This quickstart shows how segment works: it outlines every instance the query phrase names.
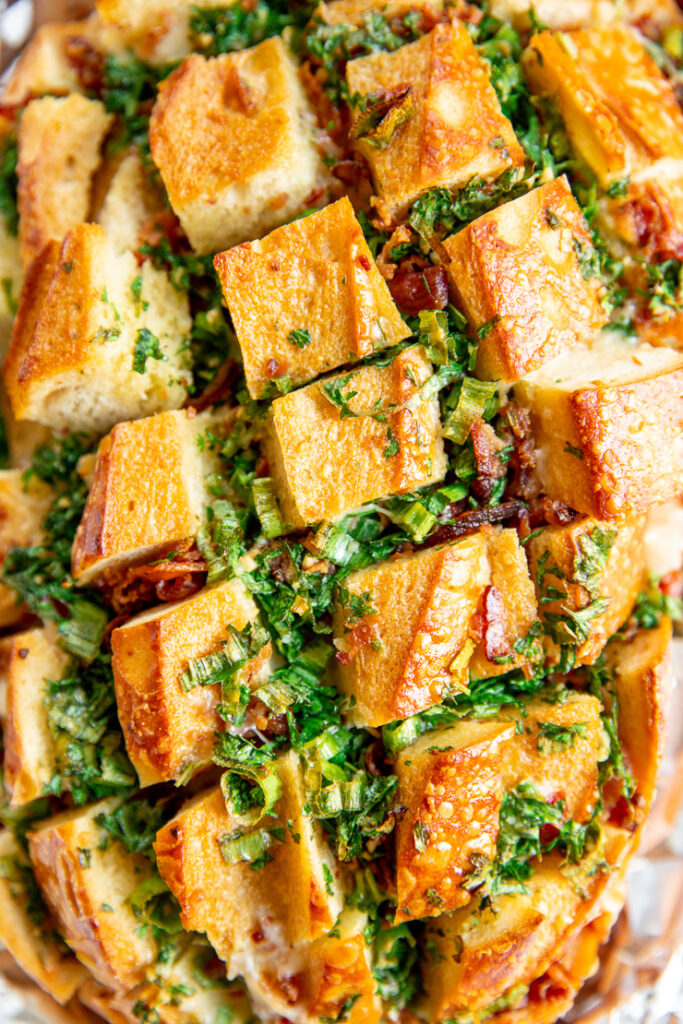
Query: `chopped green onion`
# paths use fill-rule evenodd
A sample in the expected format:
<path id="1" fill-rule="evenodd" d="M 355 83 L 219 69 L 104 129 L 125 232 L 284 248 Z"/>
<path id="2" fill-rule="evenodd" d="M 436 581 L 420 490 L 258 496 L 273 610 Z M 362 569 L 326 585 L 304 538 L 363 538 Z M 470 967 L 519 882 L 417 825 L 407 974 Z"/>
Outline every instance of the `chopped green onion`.
<path id="1" fill-rule="evenodd" d="M 304 745 L 304 754 L 314 762 L 329 761 L 344 750 L 348 744 L 350 737 L 349 731 L 341 726 L 333 725 Z"/>
<path id="2" fill-rule="evenodd" d="M 450 360 L 450 353 L 448 343 L 449 334 L 446 314 L 441 310 L 422 310 L 419 314 L 419 331 L 420 341 L 425 345 L 427 357 L 433 362 L 439 365 L 444 365 Z"/>
<path id="3" fill-rule="evenodd" d="M 264 536 L 269 539 L 279 536 L 286 532 L 286 527 L 281 517 L 276 497 L 274 493 L 272 479 L 268 477 L 254 479 L 252 487 L 252 495 L 256 513 L 261 523 Z"/>
<path id="4" fill-rule="evenodd" d="M 274 840 L 273 834 L 264 828 L 247 833 L 243 833 L 239 830 L 231 834 L 226 834 L 218 839 L 219 846 L 225 863 L 230 865 L 242 862 L 253 863 L 264 855 L 272 845 Z"/>
<path id="5" fill-rule="evenodd" d="M 343 812 L 357 812 L 363 809 L 363 803 L 365 792 L 364 776 L 360 775 L 348 780 L 336 781 L 310 794 L 309 801 L 313 814 L 319 818 L 334 817 Z"/>
<path id="6" fill-rule="evenodd" d="M 354 559 L 361 551 L 361 547 L 353 537 L 329 521 L 323 521 L 315 532 L 313 539 L 313 544 L 321 558 L 325 558 L 339 565 L 344 566 Z"/>
<path id="7" fill-rule="evenodd" d="M 70 606 L 72 613 L 71 618 L 59 624 L 58 629 L 64 648 L 80 660 L 88 663 L 94 660 L 99 650 L 108 620 L 106 611 L 88 600 L 76 600 Z"/>
<path id="8" fill-rule="evenodd" d="M 436 522 L 436 516 L 430 512 L 419 502 L 415 502 L 407 508 L 407 509 L 396 516 L 396 522 L 403 526 L 406 531 L 416 543 L 420 543 L 428 534 Z"/>
<path id="9" fill-rule="evenodd" d="M 239 560 L 243 553 L 242 543 L 244 535 L 243 526 L 244 512 L 240 513 L 230 502 L 224 500 L 215 502 L 207 511 L 207 522 L 200 530 L 196 538 L 199 549 L 207 564 L 208 573 L 207 582 L 212 583 L 229 578 L 239 573 Z"/>
<path id="10" fill-rule="evenodd" d="M 423 733 L 427 727 L 419 716 L 415 716 L 396 723 L 392 723 L 383 727 L 382 738 L 385 748 L 392 754 L 398 753 L 416 741 Z"/>
<path id="11" fill-rule="evenodd" d="M 472 378 L 466 377 L 463 381 L 457 405 L 446 421 L 443 432 L 445 437 L 457 444 L 461 445 L 465 443 L 475 420 L 484 415 L 487 403 L 496 392 L 496 381 L 482 381 Z"/>
<path id="12" fill-rule="evenodd" d="M 196 659 L 188 664 L 188 668 L 181 674 L 180 681 L 183 691 L 188 692 L 198 686 L 209 686 L 218 683 L 229 683 L 235 679 L 241 669 L 259 653 L 268 641 L 268 633 L 259 624 L 250 623 L 240 632 L 232 626 L 228 627 L 229 637 L 224 647 L 203 657 Z"/>

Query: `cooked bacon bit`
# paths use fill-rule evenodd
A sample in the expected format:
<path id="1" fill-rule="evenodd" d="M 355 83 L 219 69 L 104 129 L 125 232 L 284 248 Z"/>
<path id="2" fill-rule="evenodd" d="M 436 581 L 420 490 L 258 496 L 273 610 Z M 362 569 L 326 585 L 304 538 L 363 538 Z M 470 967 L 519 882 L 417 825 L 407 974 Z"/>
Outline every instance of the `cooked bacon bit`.
<path id="1" fill-rule="evenodd" d="M 410 315 L 415 315 L 424 309 L 442 310 L 448 306 L 448 283 L 446 270 L 439 266 L 430 266 L 419 270 L 399 270 L 389 282 L 389 288 L 393 298 L 401 310 Z"/>
<path id="2" fill-rule="evenodd" d="M 474 483 L 472 489 L 476 498 L 481 501 L 486 501 L 490 498 L 496 481 L 506 475 L 507 467 L 500 457 L 500 452 L 506 447 L 505 442 L 498 437 L 492 427 L 480 417 L 472 424 L 471 430 L 475 459 L 479 475 L 479 479 Z"/>
<path id="3" fill-rule="evenodd" d="M 519 515 L 526 510 L 521 502 L 512 500 L 496 506 L 489 506 L 466 512 L 458 516 L 454 521 L 442 524 L 432 532 L 422 546 L 429 547 L 447 542 L 474 531 L 486 524 L 501 522 Z"/>
<path id="4" fill-rule="evenodd" d="M 139 234 L 139 245 L 146 243 L 153 247 L 158 246 L 166 238 L 174 252 L 189 250 L 189 244 L 178 220 L 172 212 L 169 210 L 154 214 L 142 227 Z M 149 257 L 138 251 L 135 255 L 140 265 Z"/>
<path id="5" fill-rule="evenodd" d="M 192 540 L 188 540 L 179 545 L 174 557 L 150 565 L 132 566 L 109 571 L 96 585 L 117 613 L 128 617 L 141 608 L 158 601 L 165 602 L 193 595 L 204 586 L 206 579 L 206 563 Z"/>
<path id="6" fill-rule="evenodd" d="M 484 640 L 486 656 L 489 660 L 508 654 L 510 650 L 510 645 L 506 633 L 506 611 L 502 596 L 495 586 L 490 586 L 485 589 L 482 604 L 482 610 L 484 622 Z"/>
<path id="7" fill-rule="evenodd" d="M 369 774 L 375 777 L 379 777 L 388 774 L 388 766 L 385 749 L 381 740 L 374 740 L 367 749 L 365 755 L 365 764 Z"/>
<path id="8" fill-rule="evenodd" d="M 371 263 L 367 256 L 361 254 L 358 258 L 358 262 L 365 271 L 369 271 L 371 268 Z"/>
<path id="9" fill-rule="evenodd" d="M 278 377 L 282 377 L 282 372 L 280 369 L 280 365 L 276 359 L 269 359 L 266 365 L 266 375 L 271 378 Z"/>
<path id="10" fill-rule="evenodd" d="M 99 96 L 102 91 L 104 71 L 104 57 L 102 53 L 93 47 L 88 40 L 79 36 L 66 39 L 64 49 L 67 60 L 76 73 L 80 84 L 86 92 L 93 92 Z"/>
<path id="11" fill-rule="evenodd" d="M 559 834 L 559 830 L 556 826 L 546 823 L 541 825 L 539 832 L 539 836 L 541 843 L 548 844 L 554 840 Z"/>
<path id="12" fill-rule="evenodd" d="M 232 394 L 235 382 L 239 374 L 239 367 L 234 359 L 228 358 L 219 368 L 214 379 L 199 396 L 187 399 L 186 407 L 191 405 L 199 413 L 210 406 L 222 401 L 226 401 Z"/>

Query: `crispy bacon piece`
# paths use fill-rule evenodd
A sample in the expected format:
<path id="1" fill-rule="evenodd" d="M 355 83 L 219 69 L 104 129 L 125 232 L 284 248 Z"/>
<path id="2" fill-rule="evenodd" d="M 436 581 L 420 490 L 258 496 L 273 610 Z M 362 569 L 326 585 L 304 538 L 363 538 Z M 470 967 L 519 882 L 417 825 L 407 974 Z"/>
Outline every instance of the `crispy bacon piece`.
<path id="1" fill-rule="evenodd" d="M 65 54 L 69 63 L 77 73 L 80 84 L 86 92 L 92 92 L 99 96 L 102 94 L 105 61 L 103 53 L 95 48 L 88 40 L 83 37 L 78 36 L 65 40 Z"/>
<path id="2" fill-rule="evenodd" d="M 210 406 L 222 401 L 227 401 L 232 395 L 235 383 L 239 374 L 239 367 L 234 359 L 228 358 L 220 366 L 214 378 L 198 396 L 188 398 L 184 407 L 192 406 L 198 414 Z"/>
<path id="3" fill-rule="evenodd" d="M 97 585 L 119 616 L 129 617 L 143 607 L 154 603 L 180 600 L 191 596 L 202 588 L 206 581 L 206 563 L 192 541 L 186 541 L 172 556 L 149 565 L 129 566 L 107 572 Z"/>
<path id="4" fill-rule="evenodd" d="M 466 512 L 459 515 L 451 522 L 441 524 L 430 534 L 422 546 L 429 547 L 445 543 L 474 531 L 485 525 L 504 521 L 520 515 L 525 511 L 525 507 L 520 501 L 512 500 L 493 506 L 489 506 Z"/>
<path id="5" fill-rule="evenodd" d="M 410 315 L 415 315 L 424 309 L 441 310 L 448 306 L 448 281 L 445 268 L 432 265 L 424 268 L 412 269 L 400 269 L 388 283 L 391 294 L 400 309 Z"/>

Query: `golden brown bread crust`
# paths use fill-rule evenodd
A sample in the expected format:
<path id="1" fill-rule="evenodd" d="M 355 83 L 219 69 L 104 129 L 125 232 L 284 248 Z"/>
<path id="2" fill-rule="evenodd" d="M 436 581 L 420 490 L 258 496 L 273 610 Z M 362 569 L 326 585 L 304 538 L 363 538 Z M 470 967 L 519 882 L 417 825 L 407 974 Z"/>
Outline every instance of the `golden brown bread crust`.
<path id="1" fill-rule="evenodd" d="M 230 410 L 222 410 L 215 417 L 210 413 L 194 417 L 191 411 L 173 411 L 131 422 L 119 423 L 100 443 L 91 487 L 72 550 L 72 572 L 82 584 L 111 568 L 154 557 L 167 547 L 196 536 L 211 498 L 204 486 L 204 474 L 210 469 L 201 458 L 196 438 L 206 426 L 220 434 L 230 420 Z"/>
<path id="2" fill-rule="evenodd" d="M 265 448 L 283 520 L 289 530 L 325 519 L 333 518 L 366 502 L 395 493 L 404 493 L 444 477 L 446 466 L 436 397 L 424 399 L 419 388 L 431 375 L 431 366 L 419 345 L 401 352 L 388 367 L 365 366 L 346 375 L 316 382 L 275 400 L 270 409 Z M 328 395 L 337 381 L 344 397 L 355 393 L 348 404 L 354 415 L 341 418 L 340 410 Z M 376 419 L 383 412 L 385 422 Z"/>
<path id="3" fill-rule="evenodd" d="M 52 932 L 53 921 L 44 920 L 40 927 L 31 921 L 26 909 L 27 897 L 19 872 L 14 866 L 28 867 L 28 859 L 15 837 L 8 831 L 1 831 L 0 836 L 0 900 L 2 907 L 0 918 L 0 940 L 24 971 L 59 1003 L 63 1005 L 70 1000 L 86 977 L 86 971 Z"/>
<path id="4" fill-rule="evenodd" d="M 608 319 L 602 304 L 603 286 L 597 277 L 583 277 L 576 248 L 589 253 L 593 245 L 581 210 L 573 197 L 565 176 L 554 180 L 478 218 L 442 243 L 450 261 L 447 265 L 451 287 L 459 305 L 476 331 L 492 321 L 493 329 L 478 341 L 476 373 L 486 378 L 515 381 L 601 327 Z"/>
<path id="5" fill-rule="evenodd" d="M 301 384 L 320 374 L 398 343 L 410 335 L 375 264 L 347 196 L 320 211 L 280 228 L 261 240 L 248 242 L 216 256 L 214 261 L 242 351 L 248 388 L 253 398 L 261 398 L 273 379 L 284 375 Z M 307 330 L 311 340 L 300 347 L 290 339 L 290 331 Z"/>
<path id="6" fill-rule="evenodd" d="M 57 767 L 56 753 L 45 704 L 47 680 L 57 681 L 62 677 L 69 662 L 69 656 L 59 647 L 57 631 L 51 624 L 44 627 L 15 634 L 12 640 L 8 667 L 7 718 L 4 735 L 4 782 L 11 806 L 20 806 L 44 794 L 47 790 Z"/>
<path id="7" fill-rule="evenodd" d="M 143 854 L 130 854 L 95 821 L 99 813 L 111 813 L 121 802 L 116 798 L 108 798 L 90 806 L 61 814 L 40 824 L 29 836 L 29 852 L 36 877 L 46 901 L 69 944 L 83 964 L 104 984 L 116 988 L 131 988 L 144 979 L 147 968 L 157 959 L 157 945 L 150 933 L 142 933 L 139 922 L 127 901 L 134 889 L 154 872 L 150 862 Z"/>
<path id="8" fill-rule="evenodd" d="M 52 22 L 40 26 L 36 29 L 11 70 L 9 78 L 3 90 L 3 103 L 9 107 L 22 105 L 34 98 L 48 94 L 56 96 L 82 91 L 76 65 L 69 59 L 68 52 L 71 46 L 79 47 L 85 42 L 90 45 L 93 41 L 92 24 L 87 20 L 80 21 Z"/>
<path id="9" fill-rule="evenodd" d="M 245 861 L 227 865 L 220 850 L 219 838 L 234 833 L 245 821 L 229 814 L 220 787 L 210 790 L 185 806 L 157 835 L 155 847 L 159 871 L 180 904 L 185 928 L 205 932 L 219 956 L 230 965 L 241 954 L 258 957 L 264 968 L 289 950 L 327 934 L 342 907 L 338 889 L 338 869 L 319 831 L 319 827 L 303 809 L 306 801 L 298 755 L 292 751 L 277 758 L 277 768 L 283 791 L 276 807 L 276 819 L 264 818 L 262 828 L 282 827 L 285 839 L 274 841 L 267 852 L 274 858 L 255 872 Z M 326 888 L 323 864 L 331 871 L 331 884 Z M 217 892 L 222 894 L 220 902 L 214 898 Z"/>
<path id="10" fill-rule="evenodd" d="M 29 103 L 20 119 L 18 134 L 19 158 L 17 168 L 18 179 L 19 235 L 22 266 L 26 268 L 50 240 L 61 241 L 68 231 L 88 219 L 92 181 L 101 159 L 100 150 L 103 139 L 113 120 L 101 102 L 73 93 L 63 98 L 46 97 Z"/>
<path id="11" fill-rule="evenodd" d="M 561 705 L 530 701 L 523 712 L 504 707 L 491 722 L 464 721 L 446 730 L 426 734 L 399 754 L 395 770 L 399 778 L 398 804 L 407 808 L 396 829 L 397 921 L 435 916 L 467 905 L 473 894 L 462 884 L 481 858 L 494 859 L 502 795 L 530 779 L 541 798 L 552 802 L 563 801 L 565 818 L 584 823 L 590 816 L 598 799 L 598 761 L 606 756 L 607 748 L 601 723 L 599 702 L 593 696 L 574 694 Z M 547 723 L 567 729 L 579 724 L 582 732 L 574 736 L 572 744 L 564 747 L 545 740 L 541 725 Z"/>
<path id="12" fill-rule="evenodd" d="M 365 96 L 411 85 L 414 111 L 412 117 L 397 129 L 384 149 L 376 149 L 359 140 L 356 144 L 370 164 L 377 192 L 388 214 L 395 217 L 403 214 L 411 203 L 425 190 L 439 186 L 454 188 L 462 187 L 472 176 L 494 179 L 510 168 L 523 166 L 524 158 L 509 121 L 503 116 L 483 61 L 478 55 L 463 22 L 457 21 L 447 25 L 437 25 L 430 33 L 392 53 L 380 52 L 351 61 L 347 66 L 347 81 L 351 95 Z M 490 145 L 492 139 L 500 139 L 504 145 Z"/>
<path id="13" fill-rule="evenodd" d="M 305 100 L 282 39 L 275 36 L 250 49 L 209 59 L 193 53 L 161 85 L 150 123 L 150 150 L 166 187 L 170 201 L 195 249 L 202 252 L 215 252 L 250 237 L 257 236 L 290 219 L 314 185 L 317 172 L 317 158 L 310 137 Z"/>
<path id="14" fill-rule="evenodd" d="M 626 620 L 633 607 L 644 580 L 645 570 L 645 552 L 643 542 L 645 518 L 638 516 L 612 523 L 602 523 L 590 517 L 582 517 L 567 525 L 546 526 L 541 533 L 531 538 L 527 546 L 532 577 L 538 581 L 540 560 L 545 558 L 542 590 L 551 587 L 563 593 L 564 597 L 551 600 L 546 595 L 542 605 L 542 613 L 560 614 L 566 608 L 576 612 L 595 599 L 607 599 L 609 604 L 605 611 L 590 621 L 588 638 L 578 646 L 576 654 L 578 663 L 591 664 L 598 658 L 606 642 Z M 582 536 L 591 536 L 596 531 L 603 535 L 613 530 L 616 535 L 608 554 L 604 570 L 592 581 L 593 597 L 584 586 L 571 582 L 575 578 L 577 561 L 583 558 L 580 546 Z M 544 596 L 539 587 L 538 595 L 539 603 Z M 546 645 L 553 651 L 552 641 L 547 640 Z M 551 567 L 559 568 L 560 574 L 553 573 Z"/>
<path id="15" fill-rule="evenodd" d="M 670 350 L 641 345 L 628 351 L 621 346 L 618 358 L 615 346 L 605 341 L 590 348 L 559 357 L 515 385 L 515 399 L 530 409 L 537 448 L 537 471 L 545 493 L 588 515 L 607 521 L 639 514 L 678 495 L 683 487 L 683 356 Z M 614 354 L 613 369 L 605 362 Z"/>
<path id="16" fill-rule="evenodd" d="M 643 46 L 631 26 L 616 24 L 601 28 L 575 31 L 564 37 L 545 31 L 533 35 L 525 57 L 525 74 L 532 90 L 556 97 L 571 140 L 603 185 L 640 172 L 657 178 L 657 159 L 683 160 L 683 117 L 670 84 Z"/>
<path id="17" fill-rule="evenodd" d="M 374 610 L 356 623 L 342 603 L 336 608 L 334 628 L 339 664 L 336 671 L 338 687 L 355 698 L 351 717 L 373 728 L 416 713 L 441 702 L 447 692 L 466 688 L 470 671 L 475 678 L 485 678 L 505 672 L 525 661 L 513 652 L 514 641 L 525 636 L 536 617 L 536 600 L 525 557 L 514 530 L 483 530 L 447 545 L 397 557 L 351 574 L 344 583 L 351 595 L 358 596 L 368 593 Z M 496 647 L 488 650 L 498 661 L 487 658 L 487 644 L 476 621 L 486 599 L 486 627 L 496 632 Z"/>
<path id="18" fill-rule="evenodd" d="M 219 649 L 228 638 L 230 625 L 239 631 L 257 618 L 257 608 L 240 582 L 234 579 L 211 588 L 206 588 L 187 600 L 145 612 L 113 631 L 111 640 L 118 712 L 128 753 L 143 786 L 179 778 L 192 763 L 198 766 L 210 760 L 215 734 L 224 724 L 215 709 L 220 699 L 220 685 L 198 686 L 185 693 L 179 679 L 191 662 Z M 271 645 L 267 644 L 246 670 L 244 682 L 257 681 L 271 653 Z"/>

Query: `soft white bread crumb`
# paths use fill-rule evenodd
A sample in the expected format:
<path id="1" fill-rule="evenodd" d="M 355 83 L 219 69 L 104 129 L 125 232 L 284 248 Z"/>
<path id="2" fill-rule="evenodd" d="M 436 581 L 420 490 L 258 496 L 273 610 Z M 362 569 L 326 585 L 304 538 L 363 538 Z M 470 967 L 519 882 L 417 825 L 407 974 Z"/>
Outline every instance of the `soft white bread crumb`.
<path id="1" fill-rule="evenodd" d="M 39 924 L 32 920 L 27 911 L 31 867 L 26 854 L 11 832 L 3 830 L 0 834 L 0 903 L 2 910 L 0 917 L 0 941 L 30 978 L 34 981 L 60 1004 L 67 1003 L 87 976 L 85 970 L 57 939 L 52 930 L 53 923 L 48 916 Z"/>
<path id="2" fill-rule="evenodd" d="M 11 345 L 2 370 L 14 415 L 19 419 L 37 420 L 54 428 L 103 432 L 117 421 L 144 416 L 166 408 L 179 408 L 185 399 L 189 380 L 188 358 L 184 343 L 191 329 L 187 296 L 172 287 L 167 274 L 146 261 L 140 268 L 132 252 L 117 252 L 99 225 L 81 224 L 67 235 L 62 245 L 51 241 L 28 271 L 23 287 Z M 135 356 L 146 349 L 146 359 Z"/>
<path id="3" fill-rule="evenodd" d="M 307 196 L 313 191 L 319 171 L 319 160 L 312 139 L 313 121 L 293 62 L 282 40 L 275 36 L 250 49 L 209 59 L 193 54 L 161 84 L 150 124 L 151 153 L 166 186 L 171 204 L 195 250 L 201 253 L 216 252 L 260 235 L 289 220 L 301 209 Z"/>
<path id="4" fill-rule="evenodd" d="M 70 659 L 57 643 L 57 631 L 52 625 L 16 634 L 13 638 L 8 668 L 7 721 L 5 739 L 5 786 L 12 806 L 20 806 L 44 794 L 57 768 L 54 739 L 49 724 L 45 701 L 47 680 L 57 681 L 62 677 Z"/>
<path id="5" fill-rule="evenodd" d="M 120 798 L 109 798 L 91 805 L 66 812 L 44 821 L 29 835 L 29 851 L 36 877 L 48 906 L 59 923 L 61 932 L 82 963 L 104 984 L 115 987 L 130 988 L 144 979 L 148 967 L 157 959 L 157 946 L 149 928 L 144 934 L 128 900 L 136 888 L 155 872 L 150 860 L 141 853 L 130 853 L 96 821 L 99 815 L 112 813 L 120 804 Z"/>
<path id="6" fill-rule="evenodd" d="M 19 123 L 17 173 L 18 177 L 19 239 L 22 265 L 25 269 L 51 239 L 61 241 L 68 231 L 88 219 L 92 180 L 101 158 L 101 143 L 113 119 L 101 102 L 74 93 L 65 98 L 46 97 L 31 101 L 26 108 Z"/>
<path id="7" fill-rule="evenodd" d="M 217 459 L 206 446 L 200 450 L 198 439 L 207 428 L 219 437 L 225 434 L 235 415 L 224 408 L 193 416 L 187 411 L 168 412 L 136 421 L 119 423 L 100 443 L 90 492 L 72 550 L 72 572 L 82 585 L 106 572 L 151 559 L 175 544 L 194 537 L 205 520 L 207 507 L 214 500 L 206 482 L 206 476 L 218 468 Z"/>
<path id="8" fill-rule="evenodd" d="M 537 451 L 537 472 L 546 494 L 601 520 L 637 514 L 677 496 L 683 489 L 683 354 L 670 349 L 628 344 L 605 336 L 590 347 L 576 346 L 572 351 L 554 359 L 515 385 L 515 400 L 530 409 Z"/>

